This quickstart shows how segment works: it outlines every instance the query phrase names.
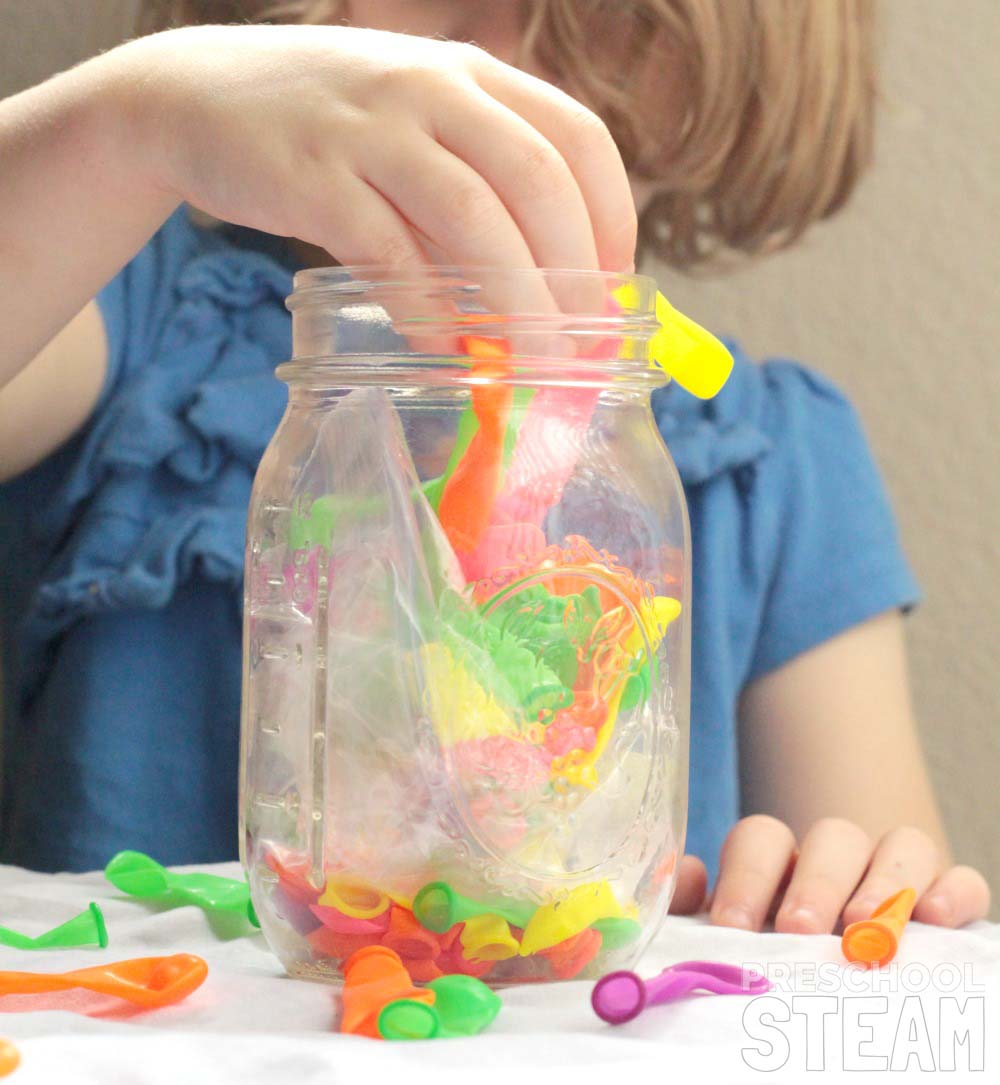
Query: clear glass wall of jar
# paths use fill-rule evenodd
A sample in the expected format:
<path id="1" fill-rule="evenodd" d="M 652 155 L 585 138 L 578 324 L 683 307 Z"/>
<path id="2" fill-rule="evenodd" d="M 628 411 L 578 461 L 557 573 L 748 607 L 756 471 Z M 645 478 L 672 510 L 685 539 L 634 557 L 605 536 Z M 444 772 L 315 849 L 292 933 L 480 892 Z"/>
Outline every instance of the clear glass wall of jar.
<path id="1" fill-rule="evenodd" d="M 408 274 L 361 268 L 302 271 L 292 296 L 294 357 L 277 371 L 290 387 L 287 412 L 260 465 L 251 502 L 247 541 L 240 842 L 257 914 L 270 944 L 291 974 L 337 982 L 345 959 L 362 945 L 383 944 L 398 951 L 415 982 L 461 971 L 495 984 L 596 975 L 633 962 L 666 912 L 683 848 L 687 791 L 690 618 L 689 532 L 681 482 L 653 421 L 648 396 L 667 376 L 648 362 L 657 291 L 648 278 L 597 273 L 427 269 Z"/>

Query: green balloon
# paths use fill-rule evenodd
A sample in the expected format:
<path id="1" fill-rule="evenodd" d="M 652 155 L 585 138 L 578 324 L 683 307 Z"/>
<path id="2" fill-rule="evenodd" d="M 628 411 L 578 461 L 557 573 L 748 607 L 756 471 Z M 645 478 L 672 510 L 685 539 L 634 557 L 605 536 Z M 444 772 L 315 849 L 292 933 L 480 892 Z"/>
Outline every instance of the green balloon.
<path id="1" fill-rule="evenodd" d="M 132 897 L 195 905 L 208 912 L 238 914 L 244 916 L 255 926 L 259 926 L 252 908 L 248 884 L 244 881 L 199 872 L 187 873 L 172 872 L 145 854 L 126 850 L 115 855 L 107 865 L 104 876 L 117 888 Z"/>
<path id="2" fill-rule="evenodd" d="M 417 894 L 413 901 L 413 912 L 418 921 L 428 930 L 437 933 L 444 933 L 457 923 L 481 915 L 498 915 L 512 925 L 524 929 L 536 909 L 536 905 L 513 901 L 505 901 L 498 904 L 478 902 L 457 893 L 444 881 L 427 883 Z"/>
<path id="3" fill-rule="evenodd" d="M 382 1038 L 386 1040 L 417 1040 L 434 1038 L 440 1035 L 440 1018 L 434 1007 L 418 1001 L 409 999 L 400 999 L 386 1004 L 379 1013 L 377 1028 Z"/>
<path id="4" fill-rule="evenodd" d="M 570 704 L 573 698 L 572 688 L 565 685 L 556 671 L 539 657 L 540 644 L 525 637 L 518 631 L 509 631 L 499 621 L 494 622 L 455 592 L 447 591 L 441 597 L 439 609 L 441 639 L 456 660 L 460 660 L 471 676 L 502 705 L 535 720 L 541 710 L 555 711 Z"/>
<path id="5" fill-rule="evenodd" d="M 378 1031 L 384 1040 L 411 1040 L 464 1037 L 476 1035 L 485 1030 L 497 1016 L 502 1004 L 500 998 L 486 984 L 472 976 L 460 975 L 450 975 L 436 978 L 427 985 L 435 994 L 435 1003 L 431 1005 L 409 999 L 396 1000 L 384 1006 L 378 1017 Z"/>
<path id="6" fill-rule="evenodd" d="M 451 1036 L 472 1036 L 484 1031 L 493 1021 L 501 1010 L 502 1002 L 498 995 L 478 978 L 469 975 L 455 974 L 437 978 L 429 983 L 428 987 L 436 993 L 434 1007 L 441 1021 L 439 1034 Z"/>
<path id="7" fill-rule="evenodd" d="M 623 917 L 607 917 L 593 923 L 591 927 L 602 935 L 601 949 L 610 951 L 617 949 L 636 941 L 642 933 L 641 925 L 634 920 Z"/>
<path id="8" fill-rule="evenodd" d="M 108 936 L 103 916 L 97 904 L 92 902 L 84 911 L 68 921 L 39 936 L 27 936 L 0 926 L 0 943 L 15 948 L 30 950 L 48 948 L 71 948 L 94 945 L 104 948 L 108 945 Z"/>

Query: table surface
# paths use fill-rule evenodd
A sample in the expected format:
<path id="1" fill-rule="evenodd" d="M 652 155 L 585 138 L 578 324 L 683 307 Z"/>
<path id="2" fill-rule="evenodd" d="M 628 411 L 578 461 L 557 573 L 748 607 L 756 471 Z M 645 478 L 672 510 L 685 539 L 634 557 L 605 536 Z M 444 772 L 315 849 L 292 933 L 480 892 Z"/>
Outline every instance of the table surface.
<path id="1" fill-rule="evenodd" d="M 504 1007 L 488 1033 L 468 1039 L 394 1045 L 336 1033 L 338 1006 L 333 988 L 287 978 L 260 934 L 239 918 L 220 925 L 194 907 L 162 908 L 123 898 L 99 873 L 51 876 L 0 866 L 0 925 L 38 935 L 97 900 L 104 913 L 111 941 L 107 949 L 24 951 L 0 946 L 0 969 L 56 972 L 132 957 L 191 952 L 208 960 L 209 979 L 184 1002 L 161 1010 L 140 1011 L 117 1000 L 83 993 L 0 997 L 0 1036 L 10 1038 L 21 1051 L 21 1065 L 9 1079 L 16 1085 L 43 1083 L 239 1083 L 401 1082 L 608 1082 L 625 1075 L 650 1081 L 803 1082 L 809 1069 L 823 1069 L 848 1081 L 906 1079 L 955 1065 L 949 1080 L 998 1080 L 1000 1053 L 1000 926 L 982 923 L 951 932 L 910 923 L 895 963 L 876 974 L 846 966 L 836 937 L 756 934 L 710 927 L 702 918 L 668 918 L 638 970 L 648 976 L 679 960 L 707 959 L 763 968 L 775 986 L 768 996 L 695 996 L 647 1011 L 630 1024 L 613 1029 L 596 1018 L 589 1004 L 590 982 L 526 986 L 502 992 Z M 198 868 L 239 878 L 237 863 Z"/>

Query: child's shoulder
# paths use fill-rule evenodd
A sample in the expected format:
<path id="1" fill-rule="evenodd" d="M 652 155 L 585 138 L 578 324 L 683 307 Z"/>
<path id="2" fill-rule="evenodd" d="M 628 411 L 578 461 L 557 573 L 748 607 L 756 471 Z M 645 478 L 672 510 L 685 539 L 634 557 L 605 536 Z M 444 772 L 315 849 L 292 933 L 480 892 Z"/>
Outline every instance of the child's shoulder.
<path id="1" fill-rule="evenodd" d="M 753 510 L 762 530 L 799 539 L 804 552 L 813 546 L 818 554 L 828 532 L 842 532 L 845 519 L 853 520 L 860 541 L 866 531 L 895 543 L 895 527 L 888 493 L 861 417 L 843 388 L 828 377 L 799 362 L 777 357 L 753 363 L 737 349 L 739 360 L 733 371 L 736 378 L 720 399 L 719 412 L 730 424 L 750 426 L 760 434 L 764 449 L 755 473 L 756 501 Z"/>
<path id="2" fill-rule="evenodd" d="M 846 391 L 831 379 L 802 362 L 780 357 L 754 361 L 744 351 L 737 342 L 727 341 L 735 359 L 732 377 L 718 397 L 717 411 L 724 417 L 744 419 L 761 428 L 777 444 L 810 437 L 816 424 L 860 428 L 860 421 Z"/>
<path id="3" fill-rule="evenodd" d="M 778 358 L 754 364 L 736 343 L 729 343 L 735 362 L 730 382 L 715 400 L 702 403 L 672 391 L 653 406 L 687 488 L 697 563 L 744 633 L 745 673 L 750 678 L 773 668 L 844 629 L 891 608 L 913 605 L 920 593 L 902 549 L 887 490 L 858 414 L 845 394 L 832 380 L 797 362 Z"/>
<path id="4" fill-rule="evenodd" d="M 745 418 L 765 435 L 769 448 L 769 471 L 783 488 L 794 484 L 808 490 L 855 486 L 861 477 L 878 475 L 874 457 L 862 420 L 845 390 L 828 377 L 802 363 L 782 358 L 774 358 L 755 363 L 743 357 L 737 369 L 738 377 L 730 391 L 731 400 L 720 405 L 735 418 Z"/>
<path id="5" fill-rule="evenodd" d="M 870 465 L 873 459 L 858 415 L 844 391 L 836 383 L 800 362 L 779 358 L 754 362 L 735 340 L 725 340 L 735 360 L 730 380 L 715 399 L 701 402 L 672 384 L 654 395 L 652 409 L 685 483 L 692 487 L 728 478 L 741 487 L 753 479 L 755 486 L 770 484 L 784 491 L 795 475 L 801 484 L 831 461 L 844 464 L 853 458 Z"/>
<path id="6" fill-rule="evenodd" d="M 222 232 L 200 228 L 181 208 L 97 297 L 108 341 L 108 371 L 100 399 L 87 423 L 66 445 L 7 487 L 6 507 L 25 522 L 22 550 L 31 539 L 30 608 L 24 623 L 44 656 L 47 642 L 84 617 L 108 610 L 163 608 L 180 586 L 196 576 L 235 587 L 240 582 L 246 509 L 256 465 L 284 410 L 287 395 L 273 368 L 287 356 L 291 321 L 283 303 L 291 288 L 291 273 L 268 255 L 236 244 Z"/>

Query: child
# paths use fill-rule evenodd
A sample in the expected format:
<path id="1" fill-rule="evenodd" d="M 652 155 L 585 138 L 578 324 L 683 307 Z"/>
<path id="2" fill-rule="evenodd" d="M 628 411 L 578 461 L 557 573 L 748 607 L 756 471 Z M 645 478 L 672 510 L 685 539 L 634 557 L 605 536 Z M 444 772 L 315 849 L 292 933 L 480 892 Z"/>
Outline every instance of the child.
<path id="1" fill-rule="evenodd" d="M 251 475 L 283 408 L 283 390 L 270 371 L 287 354 L 289 270 L 310 263 L 466 264 L 631 269 L 641 201 L 644 243 L 681 265 L 701 260 L 716 244 L 751 254 L 787 243 L 845 201 L 869 155 L 872 104 L 871 13 L 867 0 L 644 0 L 626 5 L 584 0 L 367 0 L 269 5 L 195 1 L 150 7 L 181 22 L 295 20 L 321 25 L 199 26 L 156 34 L 121 47 L 0 105 L 0 320 L 7 348 L 0 360 L 2 603 L 6 675 L 3 859 L 45 869 L 98 867 L 119 847 L 145 848 L 167 863 L 231 859 L 235 846 L 242 542 Z M 905 884 L 919 891 L 916 919 L 954 926 L 985 915 L 990 893 L 978 872 L 950 865 L 909 708 L 900 612 L 917 597 L 877 474 L 851 409 L 827 382 L 788 362 L 756 367 L 742 357 L 718 401 L 700 405 L 672 386 L 654 398 L 654 412 L 687 486 L 695 553 L 690 850 L 719 872 L 710 910 L 714 922 L 758 930 L 771 912 L 780 931 L 819 932 L 858 918 Z M 691 855 L 682 862 L 674 909 L 693 912 L 705 903 L 706 865 Z M 209 231 L 192 225 L 182 202 L 232 225 Z"/>

